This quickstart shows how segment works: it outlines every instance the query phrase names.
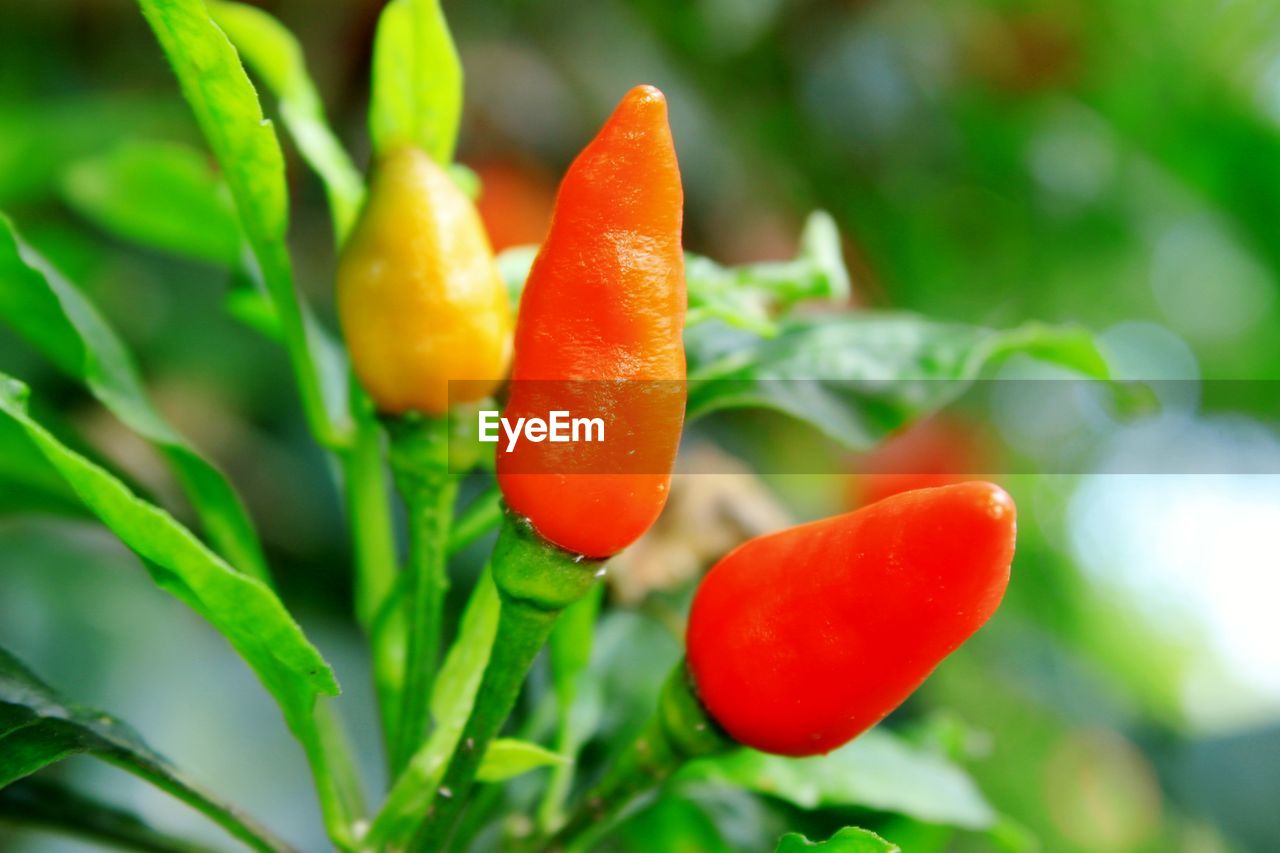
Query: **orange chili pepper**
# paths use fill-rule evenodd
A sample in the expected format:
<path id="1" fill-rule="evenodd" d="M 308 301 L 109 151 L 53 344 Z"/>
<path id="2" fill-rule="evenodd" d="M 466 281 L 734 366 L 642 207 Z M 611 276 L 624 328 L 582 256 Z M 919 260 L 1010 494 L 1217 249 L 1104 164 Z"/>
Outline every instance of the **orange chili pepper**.
<path id="1" fill-rule="evenodd" d="M 566 456 L 561 445 L 529 444 L 498 458 L 499 482 L 510 509 L 528 518 L 543 538 L 567 550 L 593 558 L 610 557 L 644 533 L 664 508 L 683 421 L 685 364 L 682 335 L 687 305 L 681 240 L 683 193 L 663 95 L 651 86 L 631 89 L 598 134 L 571 165 L 559 189 L 550 230 L 528 278 L 517 321 L 512 390 L 506 417 L 530 413 L 546 417 L 548 406 L 569 411 L 575 416 L 603 416 L 613 430 L 603 443 Z"/>

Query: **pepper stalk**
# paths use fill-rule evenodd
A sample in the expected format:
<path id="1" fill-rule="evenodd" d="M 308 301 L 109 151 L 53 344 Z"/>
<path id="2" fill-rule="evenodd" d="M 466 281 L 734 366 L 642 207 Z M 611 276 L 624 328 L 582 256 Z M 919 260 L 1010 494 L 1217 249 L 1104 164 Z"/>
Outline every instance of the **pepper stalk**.
<path id="1" fill-rule="evenodd" d="M 516 703 L 523 681 L 562 611 L 586 595 L 604 571 L 602 561 L 590 560 L 563 550 L 543 540 L 526 520 L 507 512 L 492 558 L 493 579 L 500 595 L 499 621 L 493 649 L 470 715 L 431 806 L 409 845 L 409 850 L 444 850 L 475 781 L 476 772 L 489 745 L 497 736 Z"/>
<path id="2" fill-rule="evenodd" d="M 708 714 L 695 694 L 686 664 L 682 659 L 664 684 L 656 713 L 637 738 L 620 757 L 610 772 L 586 795 L 570 819 L 548 840 L 536 846 L 540 849 L 563 851 L 584 849 L 640 797 L 656 789 L 688 761 L 725 752 L 738 746 Z"/>
<path id="3" fill-rule="evenodd" d="M 387 420 L 391 439 L 390 460 L 396 486 L 404 501 L 408 515 L 409 551 L 404 580 L 407 641 L 400 709 L 394 733 L 388 739 L 391 746 L 388 757 L 391 779 L 401 772 L 426 737 L 430 721 L 430 702 L 441 649 L 444 602 L 449 585 L 447 570 L 447 548 L 458 487 L 458 476 L 450 471 L 448 419 L 410 414 Z"/>

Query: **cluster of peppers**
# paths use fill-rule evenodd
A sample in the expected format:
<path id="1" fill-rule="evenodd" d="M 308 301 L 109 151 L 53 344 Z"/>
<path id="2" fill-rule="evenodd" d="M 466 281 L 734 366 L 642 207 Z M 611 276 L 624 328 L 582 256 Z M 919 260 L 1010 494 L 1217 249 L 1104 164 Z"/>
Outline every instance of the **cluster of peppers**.
<path id="1" fill-rule="evenodd" d="M 682 335 L 686 302 L 681 238 L 683 195 L 664 97 L 645 85 L 631 91 L 563 177 L 550 228 L 524 289 L 514 327 L 503 283 L 473 203 L 429 156 L 408 146 L 385 155 L 377 165 L 371 193 L 340 264 L 339 312 L 358 378 L 384 415 L 394 416 L 393 434 L 407 423 L 438 425 L 452 404 L 473 402 L 497 391 L 510 369 L 508 412 L 535 405 L 522 389 L 525 382 L 662 382 L 683 388 L 685 364 Z M 570 846 L 691 758 L 742 745 L 792 757 L 830 752 L 879 722 L 992 615 L 1004 594 L 1014 549 L 1015 509 L 1008 495 L 990 483 L 970 482 L 898 494 L 853 512 L 748 541 L 712 567 L 695 595 L 688 626 L 686 658 L 669 680 L 650 726 L 554 837 L 539 840 L 553 849 Z M 497 473 L 507 512 L 491 563 L 501 603 L 497 636 L 472 712 L 413 848 L 444 849 L 467 799 L 482 757 L 510 714 L 527 673 L 562 610 L 587 594 L 603 573 L 603 562 L 643 535 L 665 505 L 682 426 L 683 395 L 676 411 L 663 411 L 646 434 L 666 470 L 580 473 L 513 469 L 500 454 Z M 439 611 L 445 579 L 440 530 L 424 532 L 425 586 L 410 592 L 409 669 L 415 657 L 438 655 Z M 438 454 L 412 481 L 423 504 L 452 504 L 453 494 L 440 455 L 438 426 L 419 431 L 418 460 Z M 392 761 L 403 762 L 426 735 L 425 684 L 409 682 Z"/>

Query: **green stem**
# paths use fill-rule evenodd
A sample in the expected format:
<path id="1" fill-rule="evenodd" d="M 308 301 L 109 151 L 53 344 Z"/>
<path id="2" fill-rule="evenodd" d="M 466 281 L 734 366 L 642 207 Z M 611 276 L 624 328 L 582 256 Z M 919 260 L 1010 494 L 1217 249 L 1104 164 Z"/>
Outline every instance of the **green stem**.
<path id="1" fill-rule="evenodd" d="M 588 732 L 595 727 L 593 723 L 584 725 L 575 712 L 590 661 L 596 621 L 601 605 L 603 587 L 596 587 L 592 593 L 570 607 L 557 624 L 549 642 L 549 658 L 558 713 L 555 752 L 569 760 L 554 766 L 535 817 L 538 832 L 551 832 L 562 823 L 564 806 L 573 784 L 579 751 Z"/>
<path id="2" fill-rule="evenodd" d="M 577 740 L 562 721 L 558 728 L 554 750 L 558 754 L 572 759 L 552 767 L 550 776 L 536 814 L 536 823 L 539 831 L 548 831 L 553 829 L 561 822 L 563 809 L 574 780 L 576 756 L 578 745 Z"/>
<path id="3" fill-rule="evenodd" d="M 396 483 L 406 505 L 409 529 L 409 555 L 406 580 L 408 644 L 398 726 L 390 756 L 391 778 L 399 775 L 426 738 L 430 722 L 430 701 L 440 654 L 444 603 L 449 583 L 447 572 L 447 547 L 458 481 L 447 469 L 448 440 L 447 423 L 443 420 L 406 416 L 393 422 L 391 459 Z"/>
<path id="4" fill-rule="evenodd" d="M 613 824 L 615 818 L 639 797 L 657 788 L 690 759 L 725 752 L 735 745 L 708 715 L 695 695 L 683 660 L 667 680 L 655 715 L 602 781 L 586 795 L 581 805 L 570 819 L 545 845 L 547 850 L 566 851 L 585 849 Z"/>
<path id="5" fill-rule="evenodd" d="M 341 850 L 354 850 L 356 845 L 355 825 L 362 818 L 364 805 L 350 742 L 333 708 L 320 699 L 314 710 L 313 719 L 291 725 L 303 747 L 311 770 L 326 830 L 333 844 Z"/>
<path id="6" fill-rule="evenodd" d="M 384 746 L 389 755 L 393 734 L 397 729 L 404 663 L 404 620 L 379 620 L 380 609 L 393 595 L 397 581 L 398 569 L 389 495 L 382 459 L 381 430 L 363 393 L 353 389 L 352 409 L 356 412 L 356 430 L 352 447 L 340 457 L 343 470 L 355 565 L 355 607 L 357 619 L 369 640 L 372 650 L 374 682 L 382 723 Z"/>
<path id="7" fill-rule="evenodd" d="M 492 560 L 494 581 L 500 594 L 500 612 L 496 639 L 473 708 L 432 804 L 408 847 L 416 851 L 439 851 L 445 849 L 475 781 L 475 774 L 489 745 L 498 734 L 514 706 L 525 678 L 563 609 L 585 595 L 595 582 L 600 564 L 559 549 L 541 540 L 528 524 L 507 515 Z"/>

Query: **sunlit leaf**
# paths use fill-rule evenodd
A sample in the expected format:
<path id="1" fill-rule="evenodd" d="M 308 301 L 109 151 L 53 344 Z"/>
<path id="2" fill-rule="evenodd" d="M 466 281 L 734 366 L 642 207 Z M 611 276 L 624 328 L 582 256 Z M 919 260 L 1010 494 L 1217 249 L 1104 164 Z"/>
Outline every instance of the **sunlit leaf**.
<path id="1" fill-rule="evenodd" d="M 143 560 L 157 585 L 183 601 L 216 628 L 255 672 L 280 706 L 287 724 L 303 746 L 319 777 L 322 802 L 341 801 L 344 795 L 335 788 L 326 748 L 328 733 L 317 724 L 317 698 L 338 694 L 339 688 L 330 667 L 310 643 L 275 594 L 262 582 L 236 571 L 164 511 L 140 499 L 106 471 L 65 446 L 28 414 L 26 406 L 27 389 L 19 382 L 0 373 L 0 414 L 21 426 L 32 446 L 30 451 L 42 454 L 73 488 L 84 504 Z"/>
<path id="2" fill-rule="evenodd" d="M 372 71 L 373 83 L 369 117 L 371 138 L 376 152 L 384 153 L 400 145 L 416 145 L 442 164 L 451 163 L 460 121 L 462 102 L 462 68 L 438 0 L 392 0 L 383 10 L 376 33 Z"/>
<path id="3" fill-rule="evenodd" d="M 209 2 L 208 6 L 215 21 L 233 42 L 241 56 L 279 100 L 280 115 L 303 157 L 323 181 L 329 201 L 338 243 L 342 243 L 354 222 L 364 194 L 363 180 L 347 153 L 329 126 L 320 97 L 308 73 L 300 44 L 285 26 L 262 9 L 239 2 Z"/>
<path id="4" fill-rule="evenodd" d="M 287 250 L 288 204 L 283 155 L 273 125 L 264 119 L 258 97 L 229 39 L 212 21 L 202 0 L 138 0 L 140 7 L 174 69 L 183 92 L 216 159 L 235 202 L 241 225 L 256 261 L 256 269 L 273 301 L 299 387 L 305 412 L 313 432 L 326 444 L 342 444 L 349 421 L 345 368 L 332 369 L 325 363 L 334 359 L 318 326 L 303 306 L 294 285 L 292 264 Z"/>
<path id="5" fill-rule="evenodd" d="M 282 850 L 288 847 L 250 817 L 198 785 L 152 749 L 126 724 L 103 712 L 69 703 L 4 649 L 0 647 L 0 790 L 58 760 L 86 752 L 135 774 L 207 815 L 229 832 L 258 850 Z"/>
<path id="6" fill-rule="evenodd" d="M 163 453 L 200 518 L 212 543 L 234 567 L 265 580 L 268 574 L 258 537 L 243 503 L 223 474 L 196 452 L 158 412 L 151 403 L 133 359 L 118 336 L 84 296 L 26 244 L 22 242 L 9 221 L 0 214 L 0 317 L 65 372 L 83 383 L 120 420 Z"/>

